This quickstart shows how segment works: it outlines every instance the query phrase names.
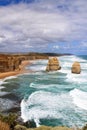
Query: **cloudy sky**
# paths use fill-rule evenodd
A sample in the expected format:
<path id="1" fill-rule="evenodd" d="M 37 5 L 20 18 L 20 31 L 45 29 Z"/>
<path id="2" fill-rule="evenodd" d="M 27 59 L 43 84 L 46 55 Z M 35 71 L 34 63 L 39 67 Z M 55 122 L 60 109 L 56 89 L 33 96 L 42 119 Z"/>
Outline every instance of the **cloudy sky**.
<path id="1" fill-rule="evenodd" d="M 51 52 L 64 53 L 83 54 L 87 54 L 87 0 L 0 0 L 0 52 L 31 52 L 29 51 L 38 52 Z"/>

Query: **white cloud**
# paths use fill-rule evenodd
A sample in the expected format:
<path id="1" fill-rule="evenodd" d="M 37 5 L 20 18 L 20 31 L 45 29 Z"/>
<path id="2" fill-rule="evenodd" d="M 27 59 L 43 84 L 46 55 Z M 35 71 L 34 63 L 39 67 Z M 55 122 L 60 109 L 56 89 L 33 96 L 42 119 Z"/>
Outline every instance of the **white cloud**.
<path id="1" fill-rule="evenodd" d="M 87 49 L 87 42 L 83 42 L 80 44 L 82 45 L 80 46 L 85 48 L 86 47 Z"/>
<path id="2" fill-rule="evenodd" d="M 54 49 L 58 49 L 61 48 L 57 45 L 53 46 Z"/>
<path id="3" fill-rule="evenodd" d="M 25 4 L 21 3 L 17 5 L 13 5 L 2 7 L 0 7 L 0 35 L 4 37 L 2 38 L 0 38 L 0 43 L 5 43 L 9 46 L 8 48 L 12 46 L 13 49 L 17 49 L 17 45 L 18 47 L 19 45 L 21 50 L 28 47 L 29 48 L 41 47 L 43 48 L 47 47 L 47 43 L 48 44 L 61 41 L 65 41 L 69 42 L 75 40 L 87 40 L 86 33 L 87 35 L 87 6 L 87 1 L 85 0 L 75 0 L 71 1 L 67 0 L 36 0 L 34 3 L 30 4 Z M 3 46 L 3 50 L 5 49 Z"/>

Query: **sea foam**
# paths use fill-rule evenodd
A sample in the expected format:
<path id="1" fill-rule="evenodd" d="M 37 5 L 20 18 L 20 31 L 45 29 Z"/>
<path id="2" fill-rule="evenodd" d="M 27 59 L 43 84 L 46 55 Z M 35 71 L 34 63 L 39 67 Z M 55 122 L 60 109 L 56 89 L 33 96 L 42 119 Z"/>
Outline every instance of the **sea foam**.
<path id="1" fill-rule="evenodd" d="M 82 91 L 78 89 L 75 89 L 70 92 L 70 95 L 73 99 L 73 103 L 77 106 L 83 109 L 87 110 L 87 92 Z"/>
<path id="2" fill-rule="evenodd" d="M 5 78 L 4 79 L 3 81 L 11 79 L 14 79 L 18 77 L 16 76 L 9 76 Z"/>
<path id="3" fill-rule="evenodd" d="M 60 113 L 60 111 L 67 108 L 68 107 L 69 109 L 70 99 L 67 97 L 69 97 L 68 94 L 54 94 L 50 92 L 41 91 L 37 91 L 37 92 L 32 93 L 27 100 L 23 99 L 21 103 L 21 116 L 24 120 L 24 122 L 28 121 L 29 120 L 33 120 L 35 121 L 37 126 L 41 125 L 40 124 L 40 119 L 45 119 L 43 118 L 49 119 L 53 118 L 55 119 L 62 118 L 67 118 L 67 114 L 63 117 L 63 114 Z"/>

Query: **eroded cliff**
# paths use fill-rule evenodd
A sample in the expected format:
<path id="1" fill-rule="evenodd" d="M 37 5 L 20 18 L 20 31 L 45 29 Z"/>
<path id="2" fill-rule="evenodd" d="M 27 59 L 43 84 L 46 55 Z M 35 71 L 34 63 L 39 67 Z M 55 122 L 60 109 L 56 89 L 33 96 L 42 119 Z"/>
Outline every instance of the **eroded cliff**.
<path id="1" fill-rule="evenodd" d="M 26 60 L 30 60 L 43 59 L 48 59 L 48 56 L 44 54 L 38 53 L 29 53 L 27 54 L 0 54 L 0 73 L 5 72 L 13 71 L 21 69 L 19 68 L 19 64 L 20 65 L 22 61 Z"/>

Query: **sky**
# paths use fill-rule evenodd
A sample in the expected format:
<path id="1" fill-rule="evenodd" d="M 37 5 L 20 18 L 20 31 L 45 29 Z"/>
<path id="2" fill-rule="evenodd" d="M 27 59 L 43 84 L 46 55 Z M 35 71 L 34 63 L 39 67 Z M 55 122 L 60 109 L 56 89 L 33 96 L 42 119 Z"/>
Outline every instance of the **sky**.
<path id="1" fill-rule="evenodd" d="M 87 0 L 0 0 L 0 52 L 45 52 L 64 53 L 68 53 L 80 55 L 87 55 Z"/>

